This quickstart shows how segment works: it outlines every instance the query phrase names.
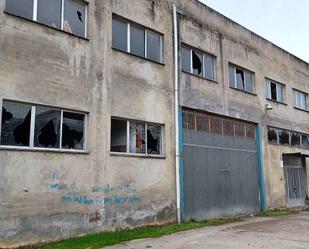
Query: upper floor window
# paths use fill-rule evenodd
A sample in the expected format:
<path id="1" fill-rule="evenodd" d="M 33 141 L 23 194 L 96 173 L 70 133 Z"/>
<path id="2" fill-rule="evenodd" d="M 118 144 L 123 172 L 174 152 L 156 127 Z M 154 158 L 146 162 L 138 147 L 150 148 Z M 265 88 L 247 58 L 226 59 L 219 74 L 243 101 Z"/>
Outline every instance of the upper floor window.
<path id="1" fill-rule="evenodd" d="M 132 121 L 121 119 L 116 118 L 112 118 L 111 123 L 111 152 L 116 152 L 133 154 L 150 155 L 163 155 L 162 142 L 162 125 L 142 122 L 140 121 Z"/>
<path id="2" fill-rule="evenodd" d="M 86 114 L 82 113 L 69 111 L 51 107 L 33 105 L 9 101 L 3 101 L 1 125 L 1 137 L 0 144 L 6 146 L 12 146 L 38 148 L 72 150 L 85 150 L 85 132 Z"/>
<path id="3" fill-rule="evenodd" d="M 296 107 L 304 110 L 308 110 L 308 94 L 295 89 L 293 89 L 293 95 L 294 107 Z"/>
<path id="4" fill-rule="evenodd" d="M 163 35 L 157 32 L 149 30 L 139 25 L 126 21 L 122 19 L 113 17 L 112 24 L 112 47 L 120 50 L 161 63 L 163 63 Z"/>
<path id="5" fill-rule="evenodd" d="M 186 46 L 182 46 L 182 70 L 185 72 L 200 76 L 210 80 L 215 80 L 214 67 L 214 65 L 215 57 L 211 55 L 207 54 Z"/>
<path id="6" fill-rule="evenodd" d="M 87 37 L 87 3 L 82 0 L 6 0 L 6 10 L 11 13 L 58 29 L 83 37 Z"/>
<path id="7" fill-rule="evenodd" d="M 284 102 L 285 91 L 285 87 L 284 85 L 274 81 L 267 79 L 265 81 L 265 90 L 266 98 L 269 99 L 279 102 Z"/>
<path id="8" fill-rule="evenodd" d="M 254 75 L 253 73 L 249 71 L 238 67 L 233 65 L 229 65 L 229 80 L 230 86 L 231 88 L 235 88 L 240 90 L 252 93 L 254 93 L 255 89 L 254 82 Z"/>

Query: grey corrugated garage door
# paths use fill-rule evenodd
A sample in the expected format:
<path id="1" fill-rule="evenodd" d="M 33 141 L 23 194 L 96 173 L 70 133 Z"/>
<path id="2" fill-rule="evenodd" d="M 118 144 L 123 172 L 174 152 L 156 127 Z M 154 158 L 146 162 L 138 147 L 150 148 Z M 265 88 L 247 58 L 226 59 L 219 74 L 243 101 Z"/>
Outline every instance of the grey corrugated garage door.
<path id="1" fill-rule="evenodd" d="M 254 124 L 224 117 L 195 111 L 188 109 L 183 109 L 183 138 L 184 152 L 183 156 L 184 164 L 184 184 L 183 188 L 184 192 L 184 203 L 183 218 L 187 220 L 192 219 L 204 219 L 225 216 L 230 216 L 255 212 L 259 210 L 259 196 L 258 173 L 256 131 L 256 125 Z"/>

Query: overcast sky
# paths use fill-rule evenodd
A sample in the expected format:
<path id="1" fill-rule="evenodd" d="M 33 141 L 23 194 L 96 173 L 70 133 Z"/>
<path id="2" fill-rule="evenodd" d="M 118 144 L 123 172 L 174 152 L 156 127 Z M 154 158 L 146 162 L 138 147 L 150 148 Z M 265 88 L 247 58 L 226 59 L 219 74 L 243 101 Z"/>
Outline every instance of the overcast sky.
<path id="1" fill-rule="evenodd" d="M 309 62 L 309 0 L 226 0 L 199 0 L 202 2 L 240 24 L 251 30 L 304 60 Z"/>

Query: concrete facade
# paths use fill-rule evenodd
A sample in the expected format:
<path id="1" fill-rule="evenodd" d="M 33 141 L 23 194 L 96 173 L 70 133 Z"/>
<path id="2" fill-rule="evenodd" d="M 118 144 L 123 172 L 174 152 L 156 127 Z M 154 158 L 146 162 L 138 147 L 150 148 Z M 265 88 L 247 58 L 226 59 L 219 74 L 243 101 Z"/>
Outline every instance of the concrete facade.
<path id="1" fill-rule="evenodd" d="M 126 0 L 88 1 L 88 40 L 5 13 L 5 1 L 0 1 L 0 99 L 17 101 L 63 108 L 87 113 L 87 149 L 83 152 L 58 152 L 0 147 L 0 248 L 60 239 L 91 232 L 173 222 L 176 218 L 174 105 L 172 1 L 164 0 Z M 300 149 L 267 144 L 266 125 L 302 132 L 309 134 L 308 113 L 293 108 L 292 87 L 309 93 L 309 65 L 197 1 L 176 1 L 179 25 L 179 42 L 192 46 L 215 56 L 215 82 L 180 72 L 180 101 L 183 106 L 254 122 L 263 125 L 263 136 L 264 174 L 266 182 L 268 208 L 277 208 L 286 206 L 283 170 L 280 165 L 282 153 L 307 152 Z M 110 153 L 111 117 L 163 124 L 163 142 L 164 152 L 162 157 L 119 155 Z M 113 13 L 164 35 L 164 59 L 162 64 L 154 62 L 112 49 L 112 17 Z M 256 94 L 250 94 L 231 89 L 228 82 L 228 62 L 254 71 Z M 272 103 L 273 110 L 265 112 L 264 77 L 284 83 L 286 87 L 286 105 Z M 74 199 L 81 197 L 90 199 L 110 197 L 110 202 L 97 204 L 74 201 L 62 202 L 69 195 Z M 129 202 L 121 201 L 117 198 L 134 198 Z M 62 188 L 50 188 L 58 183 Z"/>

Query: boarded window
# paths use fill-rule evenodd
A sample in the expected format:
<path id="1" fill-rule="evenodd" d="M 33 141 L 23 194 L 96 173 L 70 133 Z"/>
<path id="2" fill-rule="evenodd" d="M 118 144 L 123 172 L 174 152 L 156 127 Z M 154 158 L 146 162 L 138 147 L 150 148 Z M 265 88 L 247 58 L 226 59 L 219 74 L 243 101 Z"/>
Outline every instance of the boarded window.
<path id="1" fill-rule="evenodd" d="M 276 144 L 278 144 L 278 138 L 277 131 L 275 129 L 268 127 L 268 139 L 269 143 Z"/>
<path id="2" fill-rule="evenodd" d="M 149 31 L 147 31 L 147 58 L 158 62 L 162 62 L 162 54 L 161 35 L 155 32 Z"/>
<path id="3" fill-rule="evenodd" d="M 34 146 L 36 147 L 53 148 L 59 148 L 60 134 L 60 128 L 61 114 L 60 110 L 56 110 L 48 107 L 36 107 L 34 139 Z"/>
<path id="4" fill-rule="evenodd" d="M 127 24 L 117 19 L 113 18 L 112 23 L 112 47 L 120 50 L 127 51 Z"/>
<path id="5" fill-rule="evenodd" d="M 9 12 L 22 17 L 29 19 L 33 19 L 33 0 L 6 0 L 6 10 Z"/>
<path id="6" fill-rule="evenodd" d="M 160 155 L 161 153 L 161 126 L 157 125 L 149 124 L 147 126 L 147 154 L 151 154 Z"/>
<path id="7" fill-rule="evenodd" d="M 1 145 L 18 146 L 29 146 L 30 142 L 30 134 L 31 112 L 31 105 L 11 102 L 4 100 L 2 110 L 2 115 L 1 138 Z"/>
<path id="8" fill-rule="evenodd" d="M 65 112 L 63 114 L 62 135 L 62 148 L 67 149 L 71 149 L 80 150 L 84 149 L 84 121 L 85 115 L 77 113 Z"/>
<path id="9" fill-rule="evenodd" d="M 80 1 L 72 0 L 64 0 L 64 21 L 63 27 L 64 25 L 64 30 L 68 32 L 73 33 L 80 36 L 85 36 L 86 18 L 86 5 L 82 4 Z"/>
<path id="10" fill-rule="evenodd" d="M 127 150 L 127 121 L 122 120 L 112 119 L 111 122 L 111 151 L 114 152 L 126 152 Z"/>
<path id="11" fill-rule="evenodd" d="M 146 150 L 145 141 L 145 124 L 142 123 L 130 122 L 130 153 L 145 154 Z"/>
<path id="12" fill-rule="evenodd" d="M 38 0 L 38 5 L 37 18 L 38 22 L 45 24 L 52 27 L 60 29 L 61 27 L 61 15 L 62 1 L 60 0 L 52 0 L 54 1 L 48 0 Z"/>
<path id="13" fill-rule="evenodd" d="M 131 43 L 130 52 L 133 54 L 143 57 L 145 56 L 145 32 L 144 30 L 139 28 L 132 25 L 131 24 L 130 31 L 131 29 L 130 36 L 130 45 Z"/>

